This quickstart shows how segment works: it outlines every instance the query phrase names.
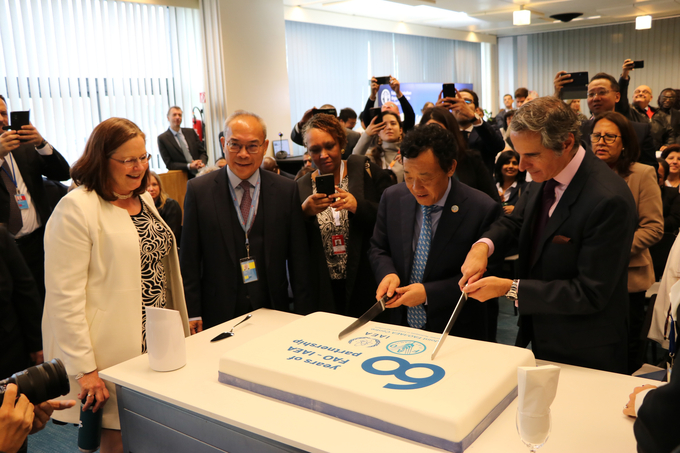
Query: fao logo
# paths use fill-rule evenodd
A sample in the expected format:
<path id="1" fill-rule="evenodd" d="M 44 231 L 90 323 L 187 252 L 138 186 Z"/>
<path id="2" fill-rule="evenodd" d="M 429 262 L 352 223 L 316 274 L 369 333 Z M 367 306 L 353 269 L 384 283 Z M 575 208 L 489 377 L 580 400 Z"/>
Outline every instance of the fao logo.
<path id="1" fill-rule="evenodd" d="M 350 340 L 349 343 L 354 346 L 370 348 L 380 345 L 380 341 L 374 338 L 364 337 L 359 337 Z"/>
<path id="2" fill-rule="evenodd" d="M 402 355 L 414 355 L 422 353 L 426 350 L 426 346 L 422 343 L 417 341 L 409 340 L 401 340 L 390 343 L 387 347 L 387 350 L 395 354 Z"/>
<path id="3" fill-rule="evenodd" d="M 386 103 L 391 101 L 391 96 L 390 89 L 388 88 L 384 88 L 380 94 L 381 102 L 384 105 Z"/>

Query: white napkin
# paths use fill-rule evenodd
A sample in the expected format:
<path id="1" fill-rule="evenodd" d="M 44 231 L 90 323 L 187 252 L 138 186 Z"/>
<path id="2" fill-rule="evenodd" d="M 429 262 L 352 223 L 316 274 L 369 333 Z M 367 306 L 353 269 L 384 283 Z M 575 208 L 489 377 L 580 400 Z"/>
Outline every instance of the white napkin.
<path id="1" fill-rule="evenodd" d="M 550 420 L 549 409 L 555 397 L 559 378 L 560 368 L 552 365 L 537 367 L 518 367 L 518 418 L 520 434 L 524 441 L 538 445 L 544 442 L 550 431 Z"/>
<path id="2" fill-rule="evenodd" d="M 182 367 L 186 364 L 186 351 L 184 331 L 180 315 L 178 311 L 151 307 L 145 307 L 146 313 L 146 332 L 147 348 L 150 367 L 156 371 L 170 371 L 178 369 Z"/>

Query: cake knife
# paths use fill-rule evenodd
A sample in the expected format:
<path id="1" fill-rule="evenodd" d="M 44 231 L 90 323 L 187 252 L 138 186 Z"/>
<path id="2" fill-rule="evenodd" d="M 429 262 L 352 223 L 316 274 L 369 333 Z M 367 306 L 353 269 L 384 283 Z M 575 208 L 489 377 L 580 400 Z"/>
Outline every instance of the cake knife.
<path id="1" fill-rule="evenodd" d="M 338 336 L 339 340 L 341 340 L 357 329 L 364 325 L 368 322 L 372 320 L 381 313 L 385 310 L 387 301 L 391 299 L 385 294 L 380 300 L 375 303 L 372 307 L 359 318 L 342 331 L 340 333 Z"/>
<path id="2" fill-rule="evenodd" d="M 436 346 L 431 356 L 431 360 L 434 360 L 438 352 L 442 346 L 446 338 L 449 334 L 455 321 L 460 314 L 465 303 L 467 299 L 467 293 L 462 292 L 458 302 L 447 324 L 445 329 Z"/>

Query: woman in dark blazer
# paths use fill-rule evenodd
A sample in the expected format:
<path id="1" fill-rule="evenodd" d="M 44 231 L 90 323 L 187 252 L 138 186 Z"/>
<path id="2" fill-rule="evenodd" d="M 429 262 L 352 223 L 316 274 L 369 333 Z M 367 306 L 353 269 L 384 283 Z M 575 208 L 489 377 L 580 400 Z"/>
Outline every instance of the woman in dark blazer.
<path id="1" fill-rule="evenodd" d="M 499 155 L 494 168 L 494 176 L 497 182 L 497 187 L 499 195 L 503 204 L 503 210 L 506 215 L 510 215 L 524 190 L 526 185 L 526 172 L 519 171 L 519 155 L 515 150 L 502 151 Z"/>
<path id="2" fill-rule="evenodd" d="M 474 188 L 483 192 L 490 196 L 494 201 L 501 202 L 493 180 L 489 172 L 484 163 L 481 155 L 478 151 L 469 149 L 458 124 L 454 116 L 447 109 L 440 107 L 435 107 L 424 111 L 419 125 L 432 124 L 436 124 L 450 131 L 455 136 L 458 146 L 458 154 L 456 170 L 454 176 L 460 181 L 470 187 Z"/>
<path id="3" fill-rule="evenodd" d="M 318 301 L 319 310 L 358 317 L 374 303 L 377 287 L 367 254 L 376 219 L 378 204 L 383 191 L 392 184 L 389 174 L 368 160 L 366 156 L 352 155 L 345 161 L 341 159 L 346 142 L 346 135 L 343 127 L 335 117 L 324 114 L 317 114 L 308 121 L 302 131 L 305 143 L 317 170 L 300 178 L 297 182 L 306 225 L 312 263 L 312 274 L 309 280 L 314 300 Z M 316 191 L 316 177 L 327 174 L 333 174 L 336 193 L 330 197 Z"/>

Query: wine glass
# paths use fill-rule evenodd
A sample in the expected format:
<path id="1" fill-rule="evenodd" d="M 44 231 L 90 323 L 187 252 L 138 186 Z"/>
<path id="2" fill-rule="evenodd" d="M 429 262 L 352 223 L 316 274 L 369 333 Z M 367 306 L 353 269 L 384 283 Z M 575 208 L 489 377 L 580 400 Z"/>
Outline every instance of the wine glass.
<path id="1" fill-rule="evenodd" d="M 547 442 L 551 428 L 551 414 L 549 408 L 546 414 L 538 415 L 521 412 L 518 407 L 516 418 L 516 427 L 521 440 L 530 450 L 533 453 L 543 446 Z"/>

